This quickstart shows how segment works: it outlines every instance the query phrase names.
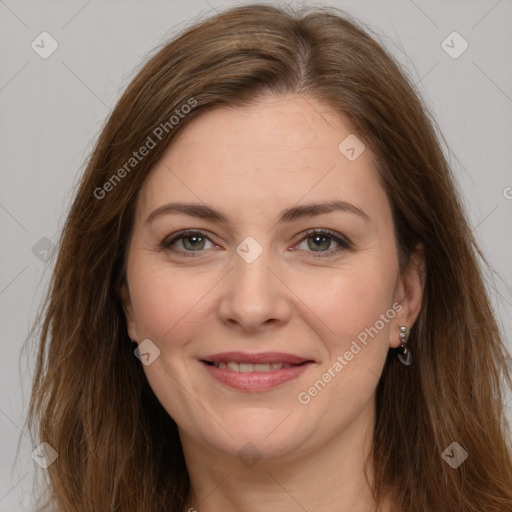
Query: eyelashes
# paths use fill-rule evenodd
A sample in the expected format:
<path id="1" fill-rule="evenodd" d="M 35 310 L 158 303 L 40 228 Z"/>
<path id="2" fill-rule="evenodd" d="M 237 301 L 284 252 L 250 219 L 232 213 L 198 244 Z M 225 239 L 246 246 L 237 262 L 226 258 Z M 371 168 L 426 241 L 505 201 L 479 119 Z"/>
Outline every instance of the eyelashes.
<path id="1" fill-rule="evenodd" d="M 293 251 L 302 251 L 308 253 L 308 257 L 319 258 L 331 257 L 337 255 L 346 250 L 353 248 L 353 244 L 344 236 L 329 230 L 321 229 L 315 229 L 307 231 L 301 240 L 294 246 Z M 210 243 L 212 247 L 220 247 L 213 243 L 208 235 L 204 232 L 200 230 L 184 230 L 165 238 L 159 245 L 159 249 L 169 251 L 184 257 L 199 257 L 209 247 L 205 247 L 206 243 Z M 305 242 L 309 249 L 298 249 L 296 248 Z M 316 250 L 313 248 L 321 248 L 327 244 L 329 250 Z M 335 249 L 331 249 L 332 241 L 339 246 Z M 172 247 L 176 245 L 181 245 L 181 250 Z"/>
<path id="2" fill-rule="evenodd" d="M 327 251 L 314 251 L 316 250 L 306 251 L 311 253 L 311 257 L 326 257 L 338 254 L 348 249 L 352 249 L 352 244 L 347 238 L 343 236 L 328 230 L 318 229 L 307 231 L 305 235 L 297 245 L 301 245 L 303 242 L 307 242 L 307 247 L 309 248 L 313 247 L 320 248 L 322 243 L 328 240 L 329 249 L 333 242 L 339 245 L 336 249 Z M 308 244 L 311 239 L 312 241 L 312 245 Z M 293 249 L 296 250 L 305 250 L 303 249 Z M 320 245 L 316 244 L 320 241 Z"/>
<path id="3" fill-rule="evenodd" d="M 193 253 L 202 252 L 203 247 L 201 247 L 201 243 L 203 239 L 208 241 L 213 244 L 208 236 L 203 232 L 199 230 L 187 230 L 178 233 L 171 238 L 168 237 L 161 242 L 160 247 L 163 250 L 171 250 L 174 252 L 189 252 Z M 184 248 L 183 241 L 185 240 L 195 240 L 195 242 L 192 242 L 192 246 L 197 246 L 191 251 L 176 251 L 176 249 L 171 249 L 171 247 L 179 241 L 182 241 L 182 245 Z M 195 254 L 188 255 L 193 257 L 198 256 Z M 199 239 L 199 244 L 196 243 Z"/>

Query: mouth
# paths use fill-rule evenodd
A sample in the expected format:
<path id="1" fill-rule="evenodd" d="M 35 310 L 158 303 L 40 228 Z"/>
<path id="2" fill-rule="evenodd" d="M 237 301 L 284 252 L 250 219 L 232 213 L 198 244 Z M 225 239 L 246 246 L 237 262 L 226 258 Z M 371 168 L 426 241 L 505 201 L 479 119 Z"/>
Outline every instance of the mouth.
<path id="1" fill-rule="evenodd" d="M 250 363 L 244 363 L 233 361 L 223 361 L 217 362 L 201 361 L 206 364 L 221 369 L 226 369 L 233 372 L 249 373 L 251 372 L 264 373 L 297 366 L 301 366 L 307 363 L 307 361 L 298 364 L 282 363 L 275 362 L 267 363 L 258 363 L 254 364 Z"/>
<path id="2" fill-rule="evenodd" d="M 229 387 L 249 392 L 260 392 L 272 389 L 296 378 L 315 362 L 292 354 L 272 353 L 249 354 L 237 352 L 209 355 L 200 361 L 203 366 L 215 380 Z"/>

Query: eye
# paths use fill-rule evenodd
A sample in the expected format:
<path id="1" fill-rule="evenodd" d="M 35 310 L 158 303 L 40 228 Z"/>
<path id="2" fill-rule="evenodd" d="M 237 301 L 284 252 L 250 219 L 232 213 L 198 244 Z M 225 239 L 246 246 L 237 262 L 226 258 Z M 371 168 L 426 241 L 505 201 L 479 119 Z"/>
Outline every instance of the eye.
<path id="1" fill-rule="evenodd" d="M 324 257 L 331 256 L 352 247 L 352 243 L 339 234 L 326 230 L 310 230 L 298 245 L 291 250 L 302 250 L 308 252 L 317 254 L 309 254 L 313 257 Z M 199 256 L 203 250 L 217 247 L 204 232 L 197 230 L 186 230 L 166 238 L 161 242 L 160 247 L 163 250 L 168 250 L 189 257 Z M 337 244 L 337 248 L 332 249 L 333 243 Z M 306 248 L 300 246 L 305 243 Z"/>
<path id="2" fill-rule="evenodd" d="M 200 252 L 204 249 L 207 249 L 215 247 L 209 238 L 204 232 L 188 230 L 174 235 L 171 239 L 167 238 L 160 244 L 161 249 L 169 250 L 186 254 L 189 256 L 195 256 L 194 252 Z M 208 242 L 212 245 L 210 247 L 206 246 Z"/>
<path id="3" fill-rule="evenodd" d="M 331 256 L 352 247 L 352 244 L 345 238 L 333 232 L 326 230 L 312 230 L 307 232 L 306 236 L 296 247 L 300 250 L 304 250 L 308 252 L 318 253 L 311 256 L 315 257 L 322 257 Z M 339 246 L 333 250 L 330 250 L 332 246 L 333 242 Z M 306 248 L 300 246 L 305 243 L 306 244 Z"/>

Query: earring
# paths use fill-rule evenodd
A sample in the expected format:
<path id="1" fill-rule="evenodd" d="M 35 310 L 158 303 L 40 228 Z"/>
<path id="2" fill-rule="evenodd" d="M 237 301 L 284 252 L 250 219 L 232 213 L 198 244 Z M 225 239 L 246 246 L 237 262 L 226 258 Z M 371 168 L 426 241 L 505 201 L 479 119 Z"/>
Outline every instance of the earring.
<path id="1" fill-rule="evenodd" d="M 398 353 L 398 358 L 402 364 L 406 366 L 410 366 L 412 362 L 412 355 L 410 351 L 407 347 L 407 343 L 409 338 L 409 331 L 406 326 L 399 326 L 400 332 L 399 336 L 401 344 L 400 351 L 402 351 Z"/>

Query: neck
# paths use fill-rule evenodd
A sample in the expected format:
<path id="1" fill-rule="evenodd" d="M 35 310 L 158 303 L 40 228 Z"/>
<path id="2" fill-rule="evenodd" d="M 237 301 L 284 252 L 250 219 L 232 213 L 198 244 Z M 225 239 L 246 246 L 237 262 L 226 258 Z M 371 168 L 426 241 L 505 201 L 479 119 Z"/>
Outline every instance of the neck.
<path id="1" fill-rule="evenodd" d="M 325 512 L 388 512 L 388 508 L 377 508 L 372 495 L 373 467 L 369 459 L 373 437 L 374 411 L 373 402 L 361 415 L 325 443 L 313 445 L 307 449 L 276 458 L 263 458 L 249 468 L 237 458 L 199 444 L 181 431 L 181 437 L 191 482 L 190 498 L 183 512 L 217 512 L 221 510 L 225 512 L 260 512 L 270 510 L 274 512 L 288 512 L 292 510 L 321 510 Z M 365 477 L 365 461 L 367 466 Z"/>

